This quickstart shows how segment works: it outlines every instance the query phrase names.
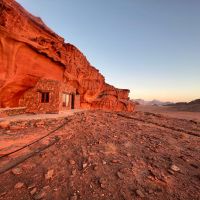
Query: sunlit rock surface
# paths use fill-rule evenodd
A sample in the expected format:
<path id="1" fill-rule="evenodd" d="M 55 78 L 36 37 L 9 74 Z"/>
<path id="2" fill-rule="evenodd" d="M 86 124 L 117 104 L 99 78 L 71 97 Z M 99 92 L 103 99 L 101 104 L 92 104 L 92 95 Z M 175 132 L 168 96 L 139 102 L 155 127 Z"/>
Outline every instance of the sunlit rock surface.
<path id="1" fill-rule="evenodd" d="M 71 44 L 64 42 L 64 39 L 59 36 L 46 26 L 41 19 L 32 15 L 22 8 L 19 4 L 12 0 L 1 0 L 0 3 L 0 107 L 15 107 L 19 106 L 19 101 L 21 97 L 28 89 L 33 88 L 40 79 L 48 79 L 57 80 L 66 83 L 75 87 L 80 95 L 82 108 L 121 111 L 133 111 L 135 107 L 133 102 L 129 101 L 129 90 L 118 89 L 105 83 L 105 79 L 96 68 L 91 65 L 86 58 L 76 47 Z"/>

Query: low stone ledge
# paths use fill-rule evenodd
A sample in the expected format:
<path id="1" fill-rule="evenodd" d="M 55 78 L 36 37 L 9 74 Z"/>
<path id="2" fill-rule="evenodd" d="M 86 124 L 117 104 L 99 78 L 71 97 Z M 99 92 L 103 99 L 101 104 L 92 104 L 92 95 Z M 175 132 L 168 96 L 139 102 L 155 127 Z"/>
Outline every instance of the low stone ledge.
<path id="1" fill-rule="evenodd" d="M 26 107 L 15 107 L 13 108 L 0 108 L 0 118 L 5 118 L 3 117 L 11 116 L 20 115 L 26 113 Z"/>
<path id="2" fill-rule="evenodd" d="M 65 117 L 59 117 L 59 118 L 41 119 L 36 119 L 18 120 L 4 120 L 0 121 L 0 129 L 5 129 L 13 131 L 29 128 L 35 128 L 33 127 L 42 128 L 46 128 L 50 126 L 59 126 L 57 125 L 62 124 L 66 121 Z"/>

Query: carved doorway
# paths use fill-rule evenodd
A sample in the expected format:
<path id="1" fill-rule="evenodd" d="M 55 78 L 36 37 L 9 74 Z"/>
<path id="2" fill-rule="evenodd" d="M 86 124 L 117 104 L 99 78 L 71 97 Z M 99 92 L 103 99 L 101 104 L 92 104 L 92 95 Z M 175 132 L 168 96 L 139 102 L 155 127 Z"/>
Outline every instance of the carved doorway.
<path id="1" fill-rule="evenodd" d="M 70 94 L 63 93 L 62 99 L 62 103 L 63 107 L 64 107 L 68 108 L 69 106 L 70 98 Z"/>
<path id="2" fill-rule="evenodd" d="M 74 109 L 75 105 L 75 95 L 73 93 L 71 96 L 71 109 Z"/>

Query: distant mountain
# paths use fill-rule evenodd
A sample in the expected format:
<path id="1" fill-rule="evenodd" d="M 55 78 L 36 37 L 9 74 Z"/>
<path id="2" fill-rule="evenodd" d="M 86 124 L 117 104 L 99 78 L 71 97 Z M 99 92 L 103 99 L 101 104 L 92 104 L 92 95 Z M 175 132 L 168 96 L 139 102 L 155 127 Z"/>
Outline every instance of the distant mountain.
<path id="1" fill-rule="evenodd" d="M 171 102 L 163 102 L 155 99 L 151 101 L 146 101 L 142 99 L 134 99 L 132 100 L 140 105 L 150 105 L 161 106 L 170 104 L 174 104 Z"/>
<path id="2" fill-rule="evenodd" d="M 186 103 L 188 102 L 178 102 L 173 104 L 169 104 L 169 106 L 171 106 L 175 108 L 180 111 L 185 111 L 196 112 L 200 112 L 200 99 L 195 99 L 197 100 L 194 100 L 190 102 Z"/>
<path id="3" fill-rule="evenodd" d="M 200 105 L 200 99 L 195 99 L 197 100 L 194 100 L 188 103 L 190 105 L 196 105 L 196 104 Z"/>

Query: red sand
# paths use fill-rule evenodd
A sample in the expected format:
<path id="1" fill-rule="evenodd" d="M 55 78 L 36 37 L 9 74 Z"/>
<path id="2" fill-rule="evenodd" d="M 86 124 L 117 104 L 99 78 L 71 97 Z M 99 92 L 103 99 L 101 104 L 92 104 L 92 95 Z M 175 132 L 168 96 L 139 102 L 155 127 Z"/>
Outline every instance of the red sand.
<path id="1" fill-rule="evenodd" d="M 170 118 L 148 113 L 113 113 L 97 111 L 89 111 L 82 113 L 78 113 L 73 116 L 68 117 L 69 120 L 66 125 L 54 133 L 47 139 L 51 140 L 55 135 L 60 138 L 59 142 L 16 166 L 14 171 L 10 170 L 0 175 L 0 200 L 11 200 L 20 199 L 24 200 L 41 199 L 51 200 L 100 199 L 124 200 L 141 199 L 165 199 L 198 200 L 200 196 L 200 123 L 195 121 L 182 120 Z M 13 162 L 12 158 L 16 159 L 17 155 L 12 155 L 8 158 L 0 159 L 0 163 Z M 36 128 L 30 131 L 39 134 L 48 128 L 44 126 L 43 131 Z M 44 143 L 44 141 L 38 144 L 34 147 L 27 149 L 30 151 Z M 3 136 L 7 132 L 1 131 L 0 135 Z M 17 156 L 22 156 L 22 153 L 18 152 Z M 16 133 L 20 135 L 20 130 Z"/>

